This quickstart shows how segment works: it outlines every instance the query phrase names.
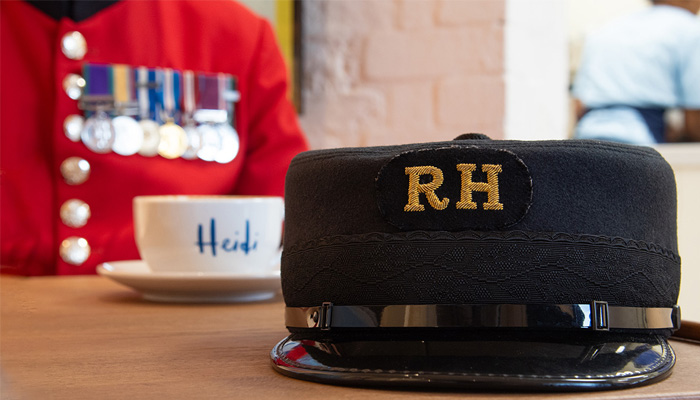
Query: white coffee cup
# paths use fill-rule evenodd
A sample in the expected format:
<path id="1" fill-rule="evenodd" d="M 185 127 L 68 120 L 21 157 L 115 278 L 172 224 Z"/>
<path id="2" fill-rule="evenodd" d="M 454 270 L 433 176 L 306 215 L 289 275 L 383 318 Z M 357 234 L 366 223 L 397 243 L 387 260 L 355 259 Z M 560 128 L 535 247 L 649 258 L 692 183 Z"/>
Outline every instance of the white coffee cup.
<path id="1" fill-rule="evenodd" d="M 174 272 L 232 274 L 263 276 L 278 273 L 281 251 L 281 240 L 284 215 L 284 203 L 282 197 L 264 196 L 207 196 L 173 195 L 169 196 L 136 196 L 133 201 L 135 240 L 141 257 L 153 272 Z"/>

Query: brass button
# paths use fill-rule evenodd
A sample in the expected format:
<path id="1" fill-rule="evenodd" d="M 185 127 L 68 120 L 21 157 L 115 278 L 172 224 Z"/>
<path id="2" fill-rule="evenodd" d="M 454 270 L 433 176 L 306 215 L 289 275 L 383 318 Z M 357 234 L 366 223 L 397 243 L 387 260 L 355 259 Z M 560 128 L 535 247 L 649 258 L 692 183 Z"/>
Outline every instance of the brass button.
<path id="1" fill-rule="evenodd" d="M 68 58 L 74 60 L 81 60 L 85 55 L 87 51 L 87 45 L 86 41 L 84 37 L 80 32 L 76 31 L 66 32 L 62 38 L 61 43 L 61 49 L 64 55 Z"/>
<path id="2" fill-rule="evenodd" d="M 68 226 L 74 228 L 79 228 L 85 226 L 91 216 L 91 213 L 89 205 L 83 201 L 78 199 L 70 199 L 63 203 L 60 209 L 60 217 L 63 223 Z"/>
<path id="3" fill-rule="evenodd" d="M 79 157 L 69 157 L 62 162 L 60 169 L 62 175 L 66 183 L 70 185 L 78 185 L 84 183 L 89 177 L 91 171 L 91 167 L 88 161 Z"/>
<path id="4" fill-rule="evenodd" d="M 84 126 L 84 119 L 81 115 L 73 114 L 65 118 L 63 126 L 65 135 L 72 141 L 76 142 L 80 141 L 81 137 L 80 136 Z"/>
<path id="5" fill-rule="evenodd" d="M 81 76 L 77 74 L 67 74 L 63 81 L 63 88 L 66 93 L 68 97 L 74 100 L 78 100 L 82 95 L 83 90 L 86 85 L 85 79 Z"/>
<path id="6" fill-rule="evenodd" d="M 83 264 L 87 260 L 91 253 L 91 249 L 86 238 L 72 236 L 67 238 L 61 242 L 59 252 L 61 259 L 66 263 L 78 266 Z"/>

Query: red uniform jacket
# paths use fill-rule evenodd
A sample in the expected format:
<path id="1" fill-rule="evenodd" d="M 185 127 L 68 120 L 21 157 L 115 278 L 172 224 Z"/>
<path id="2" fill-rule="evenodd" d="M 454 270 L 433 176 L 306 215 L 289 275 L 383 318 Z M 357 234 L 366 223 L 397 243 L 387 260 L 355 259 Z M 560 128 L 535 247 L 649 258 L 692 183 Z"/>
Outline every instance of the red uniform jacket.
<path id="1" fill-rule="evenodd" d="M 54 19 L 26 2 L 2 1 L 0 15 L 2 72 L 0 76 L 2 99 L 0 113 L 1 258 L 2 272 L 29 275 L 62 274 L 92 274 L 99 262 L 139 258 L 133 236 L 132 217 L 132 198 L 137 195 L 170 194 L 263 194 L 282 195 L 285 174 L 291 157 L 307 148 L 294 111 L 286 96 L 287 84 L 286 70 L 269 23 L 232 1 L 132 1 L 127 0 L 109 6 L 78 23 L 68 18 Z M 241 147 L 238 156 L 228 164 L 195 160 L 94 153 L 82 143 L 69 140 L 63 131 L 64 120 L 71 114 L 82 114 L 77 101 L 69 98 L 62 85 L 67 74 L 79 74 L 85 62 L 168 68 L 208 73 L 222 72 L 236 76 L 241 97 L 236 106 L 235 119 Z M 59 212 L 61 205 L 69 199 L 80 199 L 89 205 L 92 215 L 83 227 L 73 229 L 62 222 Z M 60 243 L 69 237 L 85 239 L 91 248 L 89 258 L 79 265 L 68 264 L 59 254 Z M 90 162 L 90 175 L 83 184 L 68 184 L 60 169 L 62 162 L 70 157 L 78 157 Z M 61 38 L 70 31 L 82 32 L 88 49 L 82 60 L 69 59 L 61 50 Z"/>

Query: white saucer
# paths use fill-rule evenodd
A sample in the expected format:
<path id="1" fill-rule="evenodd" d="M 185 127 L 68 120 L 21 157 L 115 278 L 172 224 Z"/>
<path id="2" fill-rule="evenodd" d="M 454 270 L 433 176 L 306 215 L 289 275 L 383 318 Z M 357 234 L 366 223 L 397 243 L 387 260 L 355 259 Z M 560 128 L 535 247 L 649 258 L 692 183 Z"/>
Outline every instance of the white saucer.
<path id="1" fill-rule="evenodd" d="M 246 302 L 266 300 L 272 298 L 279 292 L 281 285 L 279 272 L 272 275 L 263 276 L 202 273 L 156 273 L 151 271 L 144 261 L 139 260 L 107 262 L 102 264 L 96 269 L 99 274 L 138 291 L 148 300 L 160 302 L 175 302 L 184 303 L 197 302 L 201 303 L 224 302 Z"/>

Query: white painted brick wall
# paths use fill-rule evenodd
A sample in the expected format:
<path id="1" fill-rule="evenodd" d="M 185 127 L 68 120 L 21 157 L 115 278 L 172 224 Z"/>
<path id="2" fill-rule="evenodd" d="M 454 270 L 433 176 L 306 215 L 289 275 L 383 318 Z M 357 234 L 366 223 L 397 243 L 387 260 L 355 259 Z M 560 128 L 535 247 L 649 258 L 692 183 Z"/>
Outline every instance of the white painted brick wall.
<path id="1" fill-rule="evenodd" d="M 495 138 L 503 138 L 504 92 L 504 20 L 505 0 L 309 0 L 304 3 L 305 16 L 304 25 L 304 84 L 302 90 L 304 109 L 301 122 L 313 148 L 378 145 L 445 140 L 449 140 L 464 132 L 483 132 Z"/>

